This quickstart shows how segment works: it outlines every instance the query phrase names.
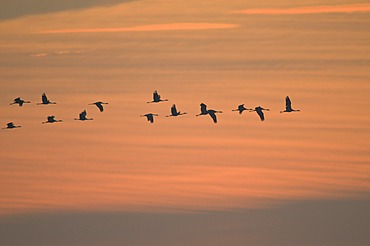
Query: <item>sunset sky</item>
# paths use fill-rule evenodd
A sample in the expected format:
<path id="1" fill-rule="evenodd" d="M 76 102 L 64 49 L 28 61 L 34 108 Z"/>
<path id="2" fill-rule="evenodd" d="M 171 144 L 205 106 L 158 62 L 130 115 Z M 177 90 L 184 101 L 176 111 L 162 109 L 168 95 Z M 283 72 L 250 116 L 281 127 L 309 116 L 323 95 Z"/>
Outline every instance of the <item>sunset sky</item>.
<path id="1" fill-rule="evenodd" d="M 0 130 L 0 245 L 60 245 L 85 246 L 115 245 L 202 246 L 206 245 L 307 246 L 370 245 L 370 43 L 370 3 L 365 1 L 337 0 L 282 1 L 192 0 L 86 0 L 82 1 L 20 0 L 3 0 L 0 4 L 0 125 L 3 129 L 9 121 L 21 128 Z M 260 121 L 256 112 L 232 112 L 241 103 L 247 108 L 264 107 L 266 121 Z M 206 103 L 209 109 L 220 110 L 216 125 L 208 115 L 196 117 L 200 112 L 200 103 Z M 148 104 L 154 90 L 169 101 Z M 284 113 L 286 96 L 290 97 L 293 107 L 301 112 Z M 85 122 L 74 120 L 84 109 L 93 120 Z M 186 115 L 167 117 L 173 104 Z M 42 93 L 46 93 L 54 105 L 39 105 Z M 108 102 L 103 113 L 90 104 L 97 101 Z M 29 102 L 20 107 L 10 104 L 17 96 Z M 157 113 L 153 125 L 139 115 Z M 49 114 L 64 122 L 43 124 Z"/>

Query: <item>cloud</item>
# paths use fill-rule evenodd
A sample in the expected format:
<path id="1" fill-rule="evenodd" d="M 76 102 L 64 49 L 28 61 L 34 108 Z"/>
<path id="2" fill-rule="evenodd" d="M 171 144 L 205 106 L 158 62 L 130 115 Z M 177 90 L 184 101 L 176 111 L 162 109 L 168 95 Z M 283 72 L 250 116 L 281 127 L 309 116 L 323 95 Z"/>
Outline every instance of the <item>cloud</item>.
<path id="1" fill-rule="evenodd" d="M 54 213 L 50 212 L 3 217 L 0 221 L 0 228 L 1 234 L 0 245 L 26 245 L 30 246 L 49 245 L 67 245 L 71 246 L 84 245 L 107 245 L 107 240 L 111 246 L 132 245 L 201 245 L 193 242 L 199 242 L 203 245 L 258 245 L 263 246 L 270 245 L 285 246 L 308 245 L 343 246 L 352 245 L 370 245 L 369 229 L 370 213 L 369 209 L 370 204 L 369 200 L 311 200 L 313 201 L 291 202 L 277 205 L 271 208 L 233 211 L 193 213 L 167 213 L 134 212 L 128 213 L 107 210 L 89 211 L 85 210 L 79 211 Z"/>
<path id="2" fill-rule="evenodd" d="M 59 50 L 51 52 L 45 52 L 33 53 L 29 55 L 32 57 L 41 58 L 45 57 L 56 56 L 70 55 L 77 54 L 81 54 L 90 52 L 94 49 L 84 49 L 82 50 Z"/>
<path id="3" fill-rule="evenodd" d="M 33 53 L 35 54 L 31 54 L 30 56 L 35 57 L 44 57 L 49 55 L 46 53 Z"/>
<path id="4" fill-rule="evenodd" d="M 248 9 L 236 11 L 234 12 L 236 13 L 252 15 L 290 15 L 309 14 L 313 14 L 336 13 L 343 13 L 366 12 L 370 12 L 370 4 L 366 3 L 367 4 L 355 4 L 347 5 L 325 6 L 309 6 L 303 7 L 281 8 L 266 8 Z"/>
<path id="5" fill-rule="evenodd" d="M 155 31 L 169 31 L 192 30 L 198 30 L 221 29 L 226 29 L 235 28 L 239 26 L 234 24 L 216 23 L 170 23 L 168 24 L 149 25 L 130 27 L 103 28 L 72 29 L 47 30 L 36 32 L 42 34 L 51 34 L 74 33 L 98 33 L 119 32 L 132 32 Z"/>
<path id="6" fill-rule="evenodd" d="M 78 0 L 80 1 L 72 0 L 62 0 L 64 1 L 56 0 L 26 0 L 28 1 L 20 0 L 1 0 L 0 20 L 3 20 L 21 17 L 24 16 L 35 15 L 68 10 L 82 9 L 97 6 L 108 6 L 118 4 L 125 2 L 130 2 L 135 0 Z"/>

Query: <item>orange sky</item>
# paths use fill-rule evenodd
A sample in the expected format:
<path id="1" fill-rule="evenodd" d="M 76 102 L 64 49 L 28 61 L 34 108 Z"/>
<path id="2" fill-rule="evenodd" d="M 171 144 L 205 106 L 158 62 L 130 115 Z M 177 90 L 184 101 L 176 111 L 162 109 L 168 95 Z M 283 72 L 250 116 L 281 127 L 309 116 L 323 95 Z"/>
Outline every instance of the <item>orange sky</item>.
<path id="1" fill-rule="evenodd" d="M 188 30 L 219 29 L 236 28 L 238 25 L 229 24 L 207 23 L 170 23 L 172 24 L 154 25 L 142 26 L 122 28 L 108 28 L 86 29 L 74 29 L 56 30 L 52 30 L 40 31 L 39 33 L 43 34 L 64 33 L 80 33 L 113 32 L 131 32 L 154 31 L 175 31 Z"/>
<path id="2" fill-rule="evenodd" d="M 370 12 L 370 4 L 365 3 L 363 4 L 340 5 L 322 6 L 310 6 L 300 7 L 278 8 L 268 8 L 250 9 L 235 11 L 242 14 L 255 14 L 278 15 L 290 15 L 313 14 L 337 13 L 343 13 L 366 12 Z"/>
<path id="3" fill-rule="evenodd" d="M 51 213 L 74 212 L 170 213 L 191 212 L 244 211 L 250 209 L 268 209 L 295 201 L 350 200 L 367 200 L 370 188 L 370 130 L 370 117 L 365 110 L 370 107 L 368 24 L 370 5 L 352 1 L 333 4 L 318 0 L 305 3 L 268 1 L 263 3 L 242 3 L 238 1 L 159 1 L 145 0 L 20 16 L 0 21 L 0 75 L 0 127 L 11 121 L 22 128 L 0 131 L 0 217 L 5 218 Z M 262 106 L 272 110 L 265 113 L 266 120 L 262 123 L 255 112 L 240 114 L 230 111 L 243 103 L 248 107 Z M 209 108 L 222 111 L 215 125 L 208 115 L 195 117 L 200 111 L 199 103 L 206 103 Z M 287 94 L 292 99 L 293 107 L 302 110 L 298 113 L 280 114 Z M 187 115 L 166 118 L 173 103 Z M 158 91 L 168 102 L 149 104 L 154 90 Z M 73 120 L 83 109 L 95 120 L 83 122 Z M 18 96 L 33 102 L 22 107 L 8 104 Z M 38 106 L 44 91 L 56 105 Z M 109 102 L 103 113 L 89 103 L 99 100 Z M 154 125 L 139 116 L 149 112 L 158 113 Z M 41 124 L 49 115 L 55 115 L 63 123 Z"/>

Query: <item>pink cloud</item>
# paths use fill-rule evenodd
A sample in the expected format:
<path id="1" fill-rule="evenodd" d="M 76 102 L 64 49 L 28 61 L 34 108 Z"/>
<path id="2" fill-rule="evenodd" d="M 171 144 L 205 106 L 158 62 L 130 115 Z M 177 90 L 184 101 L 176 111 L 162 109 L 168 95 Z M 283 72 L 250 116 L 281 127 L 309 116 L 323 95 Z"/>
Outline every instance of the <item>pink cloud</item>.
<path id="1" fill-rule="evenodd" d="M 334 13 L 343 13 L 366 12 L 370 12 L 370 4 L 350 4 L 352 5 L 347 5 L 325 6 L 309 6 L 303 7 L 281 8 L 268 8 L 248 9 L 237 11 L 235 11 L 236 13 L 254 15 L 287 15 L 310 14 Z"/>
<path id="2" fill-rule="evenodd" d="M 35 57 L 44 57 L 48 56 L 48 53 L 33 53 L 35 54 L 31 54 L 30 56 Z"/>
<path id="3" fill-rule="evenodd" d="M 171 23 L 169 24 L 147 25 L 143 26 L 115 28 L 97 28 L 75 29 L 68 29 L 50 30 L 40 31 L 37 33 L 46 34 L 71 33 L 98 33 L 119 32 L 132 32 L 155 31 L 168 31 L 191 30 L 195 30 L 218 29 L 226 29 L 235 28 L 239 26 L 234 24 L 214 23 Z"/>

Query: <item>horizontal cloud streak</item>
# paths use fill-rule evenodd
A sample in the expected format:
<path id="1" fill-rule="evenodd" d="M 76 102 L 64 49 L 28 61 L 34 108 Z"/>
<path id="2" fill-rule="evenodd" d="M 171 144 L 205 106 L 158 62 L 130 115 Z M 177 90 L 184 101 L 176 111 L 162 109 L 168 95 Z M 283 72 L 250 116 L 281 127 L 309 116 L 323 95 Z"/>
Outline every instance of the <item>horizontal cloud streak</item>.
<path id="1" fill-rule="evenodd" d="M 55 0 L 26 0 L 28 1 L 20 0 L 2 0 L 1 5 L 2 11 L 0 11 L 0 20 L 4 20 L 26 16 L 43 14 L 61 11 L 81 9 L 90 8 L 98 6 L 108 6 L 113 5 L 120 4 L 133 1 L 134 0 L 81 0 L 77 1 L 71 0 L 65 0 L 61 1 Z"/>
<path id="2" fill-rule="evenodd" d="M 98 28 L 76 29 L 71 29 L 49 30 L 41 31 L 36 33 L 45 34 L 71 33 L 97 33 L 120 32 L 133 32 L 156 31 L 168 31 L 191 30 L 195 30 L 218 29 L 226 29 L 235 28 L 239 26 L 234 24 L 216 23 L 170 23 L 168 24 L 148 25 L 131 27 L 127 27 L 119 28 L 121 27 L 113 28 Z"/>
<path id="3" fill-rule="evenodd" d="M 309 14 L 313 14 L 336 13 L 342 13 L 365 12 L 370 12 L 370 4 L 352 4 L 350 5 L 324 6 L 311 6 L 303 7 L 281 8 L 269 8 L 247 9 L 234 12 L 236 13 L 254 15 L 288 15 Z"/>

